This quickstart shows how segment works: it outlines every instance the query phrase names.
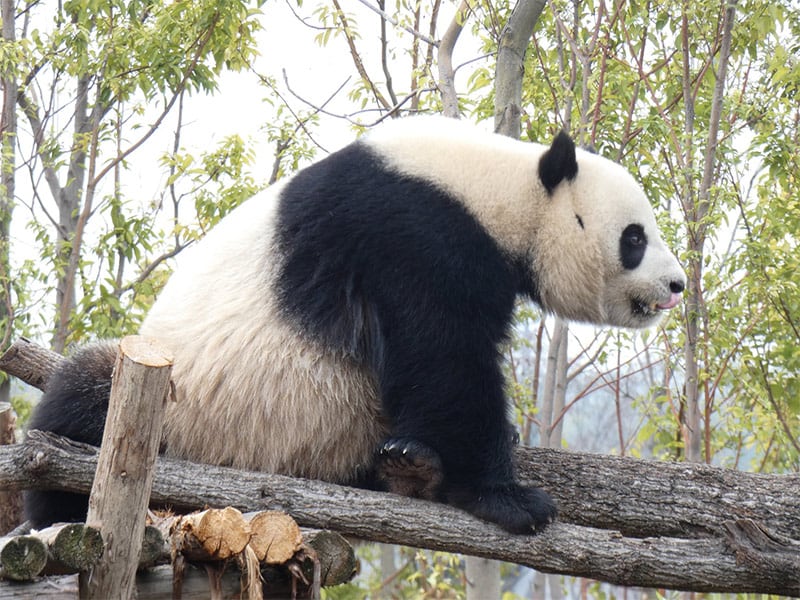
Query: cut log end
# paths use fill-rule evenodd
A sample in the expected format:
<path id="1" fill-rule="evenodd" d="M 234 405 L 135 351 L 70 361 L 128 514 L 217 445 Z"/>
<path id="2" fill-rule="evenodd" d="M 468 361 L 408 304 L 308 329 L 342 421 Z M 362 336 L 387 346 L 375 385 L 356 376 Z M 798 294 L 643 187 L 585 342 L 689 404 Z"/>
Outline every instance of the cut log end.
<path id="1" fill-rule="evenodd" d="M 301 547 L 303 539 L 300 529 L 295 520 L 285 513 L 278 511 L 263 511 L 255 514 L 250 520 L 250 529 L 252 534 L 250 545 L 259 560 L 268 564 L 282 564 L 289 560 Z"/>
<path id="2" fill-rule="evenodd" d="M 336 532 L 328 530 L 322 530 L 307 536 L 307 544 L 316 551 L 320 564 L 320 583 L 323 587 L 336 585 L 350 581 L 358 572 L 358 562 L 353 547 L 344 536 Z"/>
<path id="3" fill-rule="evenodd" d="M 0 551 L 0 571 L 5 578 L 17 581 L 27 581 L 39 575 L 43 570 L 47 562 L 47 548 L 43 541 L 35 537 L 29 536 L 20 536 L 10 540 Z"/>
<path id="4" fill-rule="evenodd" d="M 157 368 L 170 366 L 173 362 L 173 357 L 171 352 L 157 340 L 153 338 L 144 336 L 133 335 L 127 336 L 120 341 L 120 346 L 125 356 L 134 362 L 142 365 Z"/>
<path id="5" fill-rule="evenodd" d="M 103 554 L 104 546 L 101 534 L 98 529 L 74 522 L 60 529 L 51 547 L 51 552 L 54 559 L 64 566 L 64 573 L 70 573 L 85 570 L 95 564 Z"/>
<path id="6" fill-rule="evenodd" d="M 204 561 L 210 557 L 216 560 L 225 560 L 239 555 L 244 549 L 250 538 L 250 532 L 249 527 L 241 512 L 234 508 L 228 507 L 223 509 L 212 509 L 188 515 L 178 521 L 177 531 L 182 534 L 182 542 L 179 548 L 190 560 L 195 553 L 192 548 L 198 543 L 201 549 L 199 557 Z"/>

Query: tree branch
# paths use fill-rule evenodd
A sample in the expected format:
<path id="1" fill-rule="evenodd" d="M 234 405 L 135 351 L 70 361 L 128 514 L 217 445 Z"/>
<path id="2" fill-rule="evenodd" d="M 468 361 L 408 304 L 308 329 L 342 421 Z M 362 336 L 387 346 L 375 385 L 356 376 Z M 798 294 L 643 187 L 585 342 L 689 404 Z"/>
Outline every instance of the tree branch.
<path id="1" fill-rule="evenodd" d="M 520 138 L 520 124 L 522 85 L 522 73 L 524 69 L 524 55 L 536 23 L 545 5 L 545 0 L 518 0 L 507 23 L 502 32 L 499 44 L 495 77 L 495 131 L 516 139 Z"/>
<path id="2" fill-rule="evenodd" d="M 385 98 L 368 74 L 362 60 L 359 52 L 355 44 L 355 40 L 352 29 L 346 16 L 339 4 L 338 0 L 332 0 L 339 20 L 348 45 L 353 62 L 356 69 L 364 84 L 369 87 L 377 103 L 387 110 L 391 110 L 392 106 L 390 102 Z"/>
<path id="3" fill-rule="evenodd" d="M 563 519 L 536 536 L 515 536 L 451 507 L 393 495 L 349 488 L 321 482 L 159 458 L 156 469 L 152 500 L 183 507 L 234 506 L 242 510 L 282 510 L 290 514 L 302 525 L 332 529 L 363 539 L 468 554 L 518 563 L 543 571 L 595 578 L 615 584 L 709 592 L 753 592 L 800 596 L 800 542 L 774 530 L 776 522 L 757 500 L 742 508 L 765 520 L 737 519 L 732 512 L 716 524 L 717 535 L 695 539 L 668 537 L 627 538 L 617 531 L 572 525 L 570 511 L 565 509 Z M 24 444 L 0 448 L 0 485 L 11 489 L 31 485 L 88 492 L 96 467 L 97 449 L 35 431 Z M 606 507 L 626 501 L 650 504 L 650 510 L 672 513 L 674 505 L 695 501 L 691 494 L 683 494 L 682 489 L 695 489 L 691 479 L 698 465 L 682 465 L 687 486 L 674 487 L 672 497 L 645 495 L 649 486 L 659 487 L 648 468 L 638 468 L 647 462 L 586 455 L 574 455 L 586 463 L 579 476 L 596 472 L 589 465 L 594 461 L 622 460 L 625 469 L 614 474 L 649 484 L 631 487 L 620 481 L 593 478 L 582 482 L 606 497 Z M 787 503 L 788 490 L 797 488 L 799 482 L 788 476 L 776 502 Z M 730 490 L 717 490 L 717 503 L 724 501 Z M 550 451 L 549 458 L 559 459 L 570 453 Z M 795 509 L 792 529 L 800 529 Z M 624 497 L 629 490 L 636 490 L 635 497 Z M 536 451 L 540 457 L 548 457 L 546 451 Z M 754 500 L 765 492 L 755 491 Z"/>
<path id="4" fill-rule="evenodd" d="M 560 521 L 537 536 L 510 536 L 496 527 L 447 506 L 319 482 L 190 463 L 164 458 L 158 460 L 152 500 L 181 507 L 234 506 L 242 510 L 284 509 L 303 525 L 331 529 L 365 539 L 476 555 L 528 565 L 542 571 L 584 576 L 619 584 L 699 591 L 734 591 L 800 595 L 800 514 L 797 510 L 800 474 L 778 475 L 753 474 L 699 464 L 661 462 L 548 449 L 518 448 L 515 456 L 520 481 L 548 489 L 560 507 Z M 25 444 L 0 448 L 0 487 L 10 489 L 34 486 L 89 491 L 95 470 L 97 450 L 37 432 Z M 61 356 L 20 339 L 0 359 L 0 368 L 41 385 L 47 379 L 35 371 L 54 369 Z"/>
<path id="5" fill-rule="evenodd" d="M 438 54 L 439 62 L 439 86 L 442 97 L 444 115 L 453 118 L 460 118 L 457 93 L 455 87 L 452 59 L 454 48 L 468 16 L 470 7 L 467 0 L 462 0 L 451 22 L 442 39 Z"/>
<path id="6" fill-rule="evenodd" d="M 516 456 L 518 474 L 524 482 L 546 488 L 556 497 L 562 517 L 578 524 L 618 530 L 630 536 L 698 536 L 719 533 L 725 519 L 756 519 L 796 539 L 800 539 L 800 516 L 796 509 L 798 498 L 787 491 L 800 489 L 800 474 L 770 475 L 748 473 L 701 464 L 674 463 L 568 452 L 561 450 L 519 447 Z M 40 389 L 45 389 L 48 378 L 62 360 L 61 355 L 19 337 L 0 358 L 0 369 Z M 668 510 L 660 510 L 657 506 L 667 501 L 671 503 Z M 635 494 L 614 493 L 615 490 L 635 490 Z"/>
<path id="7" fill-rule="evenodd" d="M 383 10 L 374 6 L 365 0 L 359 0 L 360 3 L 374 12 L 381 16 L 384 21 L 387 21 L 396 27 L 400 27 L 418 39 L 423 41 L 431 46 L 435 47 L 439 45 L 433 38 L 401 23 Z"/>
<path id="8" fill-rule="evenodd" d="M 700 464 L 671 463 L 534 448 L 517 448 L 517 471 L 522 482 L 547 488 L 559 505 L 560 522 L 536 536 L 509 536 L 498 529 L 450 507 L 394 496 L 276 475 L 243 472 L 163 458 L 159 460 L 153 490 L 153 501 L 182 507 L 235 506 L 243 510 L 284 509 L 306 526 L 328 528 L 371 540 L 459 552 L 525 564 L 540 570 L 590 577 L 620 584 L 700 591 L 753 591 L 800 596 L 800 474 L 780 475 L 752 474 Z M 97 451 L 38 431 L 22 446 L 0 448 L 0 487 L 14 489 L 32 485 L 88 492 L 94 475 Z M 0 368 L 41 388 L 62 357 L 20 338 L 0 359 Z"/>
<path id="9" fill-rule="evenodd" d="M 386 88 L 393 105 L 398 104 L 398 100 L 394 90 L 391 72 L 388 65 L 388 48 L 389 48 L 387 36 L 386 20 L 382 17 L 380 20 L 380 35 L 381 57 L 381 64 L 384 75 Z M 385 0 L 378 0 L 381 10 L 384 8 Z M 418 43 L 415 38 L 414 44 Z"/>

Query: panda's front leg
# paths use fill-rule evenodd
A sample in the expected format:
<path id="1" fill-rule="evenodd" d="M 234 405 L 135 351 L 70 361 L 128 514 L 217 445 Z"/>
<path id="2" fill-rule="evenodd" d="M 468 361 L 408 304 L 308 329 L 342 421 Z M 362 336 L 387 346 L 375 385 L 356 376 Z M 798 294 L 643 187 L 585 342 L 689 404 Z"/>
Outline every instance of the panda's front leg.
<path id="1" fill-rule="evenodd" d="M 554 520 L 557 510 L 549 496 L 540 489 L 521 485 L 515 480 L 512 456 L 514 441 L 513 429 L 506 416 L 502 374 L 495 363 L 480 364 L 463 357 L 443 365 L 440 357 L 435 372 L 421 365 L 398 375 L 383 391 L 384 407 L 390 417 L 391 425 L 390 437 L 382 444 L 377 457 L 377 474 L 389 491 L 406 495 L 445 502 L 492 522 L 513 533 L 532 533 Z M 405 376 L 409 371 L 417 375 L 410 380 Z"/>
<path id="2" fill-rule="evenodd" d="M 387 491 L 401 495 L 435 501 L 443 501 L 441 487 L 444 477 L 443 465 L 438 453 L 432 448 L 416 439 L 408 437 L 390 437 L 380 446 L 376 460 L 376 475 Z"/>
<path id="3" fill-rule="evenodd" d="M 461 487 L 452 487 L 446 497 L 448 503 L 464 509 L 478 517 L 496 523 L 511 533 L 523 534 L 536 532 L 554 521 L 557 515 L 557 508 L 548 494 L 539 488 L 524 486 L 512 481 L 504 484 L 492 484 L 475 488 Z"/>

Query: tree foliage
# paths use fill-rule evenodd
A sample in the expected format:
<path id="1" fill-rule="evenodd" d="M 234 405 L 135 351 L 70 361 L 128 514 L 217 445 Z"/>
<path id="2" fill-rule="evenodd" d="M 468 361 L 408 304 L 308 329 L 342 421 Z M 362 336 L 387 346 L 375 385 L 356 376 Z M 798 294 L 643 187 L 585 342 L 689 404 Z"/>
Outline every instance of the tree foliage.
<path id="1" fill-rule="evenodd" d="M 54 348 L 63 350 L 66 344 L 91 336 L 113 336 L 134 329 L 159 280 L 148 277 L 165 257 L 175 254 L 194 237 L 185 233 L 174 198 L 171 227 L 158 224 L 164 217 L 163 206 L 126 191 L 128 163 L 173 113 L 180 115 L 185 98 L 198 93 L 215 93 L 220 72 L 243 69 L 256 52 L 254 33 L 259 27 L 255 7 L 245 2 L 206 2 L 31 2 L 18 9 L 15 24 L 18 36 L 4 41 L 2 55 L 18 85 L 17 104 L 29 128 L 18 137 L 18 148 L 30 181 L 30 195 L 20 195 L 19 202 L 27 208 L 23 215 L 37 248 L 18 263 L 13 279 L 24 283 L 16 299 L 16 330 L 39 332 L 50 329 Z M 223 171 L 233 168 L 241 192 L 241 169 L 249 156 L 241 151 L 224 154 L 232 146 L 226 141 L 221 150 L 199 160 L 224 160 L 209 176 L 213 186 L 224 187 Z M 31 322 L 25 293 L 48 298 L 55 291 L 53 310 L 36 311 L 40 322 Z M 239 200 L 253 192 L 253 184 L 240 194 Z M 177 140 L 172 154 L 181 152 Z"/>

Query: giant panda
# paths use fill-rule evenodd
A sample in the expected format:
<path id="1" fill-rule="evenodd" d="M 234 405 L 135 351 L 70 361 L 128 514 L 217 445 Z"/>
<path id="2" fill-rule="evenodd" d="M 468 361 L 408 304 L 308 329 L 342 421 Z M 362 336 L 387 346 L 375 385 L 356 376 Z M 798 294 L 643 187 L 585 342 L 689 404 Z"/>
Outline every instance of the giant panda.
<path id="1" fill-rule="evenodd" d="M 141 334 L 157 337 L 174 352 L 175 402 L 168 403 L 162 444 L 166 456 L 374 488 L 450 503 L 517 534 L 537 530 L 555 518 L 557 508 L 544 491 L 517 483 L 511 459 L 515 434 L 507 414 L 501 358 L 518 296 L 530 297 L 545 311 L 573 320 L 629 328 L 649 327 L 678 302 L 686 280 L 678 261 L 662 242 L 649 201 L 632 176 L 620 165 L 578 148 L 563 131 L 548 145 L 520 142 L 442 117 L 414 117 L 384 125 L 239 206 L 183 257 L 143 323 Z M 52 378 L 29 426 L 100 445 L 117 343 L 101 341 L 77 351 Z M 28 492 L 26 514 L 36 525 L 85 517 L 86 498 L 64 492 Z"/>

